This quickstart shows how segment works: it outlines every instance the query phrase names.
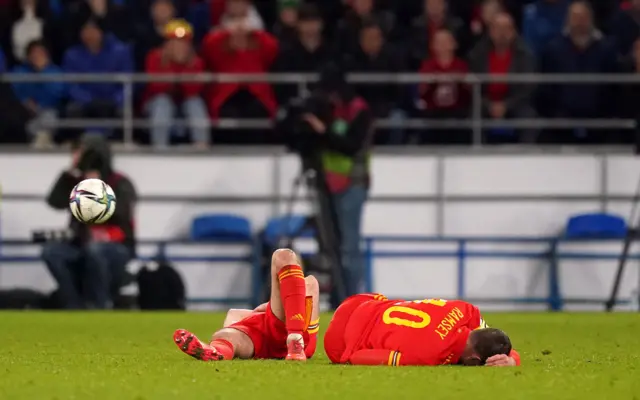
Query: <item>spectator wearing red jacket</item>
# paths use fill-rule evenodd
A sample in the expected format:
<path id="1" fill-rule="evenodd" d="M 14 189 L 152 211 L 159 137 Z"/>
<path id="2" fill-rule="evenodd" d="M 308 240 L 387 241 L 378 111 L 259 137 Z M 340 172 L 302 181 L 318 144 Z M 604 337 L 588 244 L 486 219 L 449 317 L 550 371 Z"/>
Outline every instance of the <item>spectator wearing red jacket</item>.
<path id="1" fill-rule="evenodd" d="M 197 147 L 204 148 L 208 146 L 210 141 L 209 120 L 206 104 L 200 96 L 205 84 L 197 82 L 152 82 L 147 85 L 145 96 L 145 108 L 150 117 L 151 123 L 151 140 L 153 145 L 157 147 L 168 147 L 173 122 L 178 109 L 187 120 L 187 124 L 191 132 L 193 141 Z M 168 23 L 165 29 L 165 43 L 160 47 L 150 51 L 146 58 L 145 71 L 150 74 L 179 74 L 190 75 L 204 72 L 204 63 L 195 53 L 192 46 L 193 30 L 190 24 L 183 20 L 178 19 Z"/>
<path id="2" fill-rule="evenodd" d="M 423 109 L 428 118 L 445 119 L 460 119 L 468 117 L 469 111 L 470 93 L 468 85 L 463 82 L 454 80 L 448 81 L 442 81 L 420 85 L 419 109 Z M 466 62 L 456 56 L 457 43 L 451 31 L 443 29 L 438 31 L 433 35 L 432 44 L 432 57 L 423 62 L 419 72 L 427 74 L 468 74 L 468 66 Z M 442 142 L 458 142 L 462 132 L 455 132 L 450 130 L 441 132 L 437 141 Z"/>
<path id="3" fill-rule="evenodd" d="M 269 69 L 277 56 L 279 46 L 277 40 L 270 34 L 264 31 L 252 29 L 245 19 L 238 19 L 231 23 L 227 24 L 227 27 L 210 33 L 204 38 L 201 52 L 207 68 L 215 73 L 252 74 L 266 73 Z M 209 94 L 208 102 L 213 117 L 234 118 L 262 118 L 275 116 L 278 107 L 272 86 L 264 82 L 235 83 L 225 82 L 214 84 Z"/>
<path id="4" fill-rule="evenodd" d="M 462 118 L 467 116 L 470 97 L 468 85 L 463 82 L 449 81 L 441 81 L 420 85 L 420 96 L 424 107 L 432 117 L 449 118 Z M 468 67 L 467 63 L 455 55 L 457 44 L 453 35 L 450 31 L 442 29 L 434 34 L 432 46 L 432 57 L 423 61 L 420 72 L 427 74 L 468 74 Z"/>

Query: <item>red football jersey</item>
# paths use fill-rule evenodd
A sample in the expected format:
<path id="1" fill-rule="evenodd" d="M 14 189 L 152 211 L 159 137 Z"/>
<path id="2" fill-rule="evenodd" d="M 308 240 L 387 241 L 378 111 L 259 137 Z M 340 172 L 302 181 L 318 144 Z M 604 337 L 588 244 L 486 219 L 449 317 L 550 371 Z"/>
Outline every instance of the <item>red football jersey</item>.
<path id="1" fill-rule="evenodd" d="M 343 356 L 343 362 L 357 363 L 351 358 L 358 353 L 366 354 L 368 350 L 375 350 L 388 359 L 384 360 L 389 365 L 444 365 L 457 363 L 465 347 L 469 335 L 472 330 L 487 327 L 477 307 L 464 301 L 449 301 L 438 299 L 425 299 L 412 301 L 394 300 L 370 301 L 360 306 L 351 317 L 345 336 L 347 350 Z M 381 352 L 388 351 L 388 356 Z"/>

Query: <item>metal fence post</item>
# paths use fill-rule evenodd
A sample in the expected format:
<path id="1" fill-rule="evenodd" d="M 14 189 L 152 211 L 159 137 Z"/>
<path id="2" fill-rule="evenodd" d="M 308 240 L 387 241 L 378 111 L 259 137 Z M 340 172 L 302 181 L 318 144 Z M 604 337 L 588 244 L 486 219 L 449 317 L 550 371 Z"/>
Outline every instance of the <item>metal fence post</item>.
<path id="1" fill-rule="evenodd" d="M 365 237 L 365 252 L 364 250 L 365 257 L 365 290 L 370 293 L 374 292 L 373 286 L 374 286 L 373 268 L 374 254 L 373 255 L 374 250 L 373 245 L 374 239 L 370 237 Z"/>
<path id="2" fill-rule="evenodd" d="M 298 97 L 307 97 L 308 94 L 307 83 L 305 80 L 300 80 L 297 85 Z"/>
<path id="3" fill-rule="evenodd" d="M 472 85 L 472 113 L 473 135 L 473 145 L 478 147 L 482 146 L 482 84 L 480 80 L 474 78 Z"/>
<path id="4" fill-rule="evenodd" d="M 467 241 L 464 239 L 460 239 L 458 242 L 458 246 L 457 255 L 458 259 L 457 274 L 457 296 L 456 296 L 458 300 L 463 300 L 466 295 L 465 285 L 466 275 L 466 268 L 467 246 Z"/>
<path id="5" fill-rule="evenodd" d="M 131 75 L 127 75 L 123 82 L 123 131 L 124 147 L 133 147 L 133 101 L 133 81 Z"/>

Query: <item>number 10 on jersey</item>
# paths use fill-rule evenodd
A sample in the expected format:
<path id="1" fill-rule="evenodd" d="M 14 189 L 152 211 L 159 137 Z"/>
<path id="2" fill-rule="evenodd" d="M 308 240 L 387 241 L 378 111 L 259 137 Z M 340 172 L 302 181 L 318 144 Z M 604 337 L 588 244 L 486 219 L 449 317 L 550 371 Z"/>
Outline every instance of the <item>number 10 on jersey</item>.
<path id="1" fill-rule="evenodd" d="M 427 312 L 404 306 L 391 306 L 385 310 L 382 318 L 384 323 L 388 325 L 395 325 L 408 327 L 418 329 L 426 328 L 431 322 L 431 317 Z M 415 300 L 414 303 L 427 304 L 431 304 L 435 306 L 442 307 L 446 305 L 446 300 L 436 299 L 426 299 L 422 300 Z M 404 318 L 397 314 L 403 314 L 406 316 L 411 316 L 415 318 Z"/>

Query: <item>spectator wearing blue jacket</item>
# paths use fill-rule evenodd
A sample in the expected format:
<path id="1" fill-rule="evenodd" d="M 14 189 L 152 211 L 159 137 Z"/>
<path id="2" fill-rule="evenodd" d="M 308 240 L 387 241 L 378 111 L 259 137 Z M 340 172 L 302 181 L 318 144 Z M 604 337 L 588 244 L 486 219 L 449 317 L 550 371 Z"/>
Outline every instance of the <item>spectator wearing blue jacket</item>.
<path id="1" fill-rule="evenodd" d="M 540 56 L 551 41 L 562 35 L 565 23 L 570 0 L 538 0 L 533 3 L 528 5 L 524 9 L 523 16 L 522 35 L 536 56 Z"/>
<path id="2" fill-rule="evenodd" d="M 66 73 L 83 74 L 103 74 L 107 76 L 120 73 L 129 73 L 133 71 L 133 59 L 129 46 L 117 40 L 114 36 L 104 32 L 99 23 L 93 19 L 88 19 L 82 26 L 80 32 L 81 44 L 68 49 L 64 56 L 63 69 Z M 90 118 L 103 119 L 116 117 L 121 114 L 124 98 L 123 84 L 119 83 L 104 83 L 74 82 L 69 84 L 69 92 L 70 102 L 67 112 L 67 116 L 75 118 Z"/>
<path id="3" fill-rule="evenodd" d="M 542 59 L 541 70 L 545 73 L 570 74 L 588 74 L 611 73 L 619 70 L 614 46 L 604 38 L 600 31 L 595 28 L 593 20 L 593 14 L 590 4 L 586 1 L 575 1 L 569 8 L 565 34 L 552 42 Z M 546 113 L 552 117 L 567 118 L 606 118 L 612 116 L 615 99 L 612 85 L 595 82 L 583 84 L 564 83 L 551 85 L 544 85 L 542 95 Z M 579 127 L 575 127 L 580 131 L 580 136 L 594 138 L 602 132 L 587 132 Z"/>
<path id="4" fill-rule="evenodd" d="M 34 145 L 41 148 L 50 146 L 52 142 L 52 136 L 57 120 L 59 107 L 64 96 L 65 86 L 64 82 L 15 82 L 13 86 L 14 93 L 31 114 L 32 118 L 27 127 L 27 131 L 34 141 Z M 41 40 L 33 40 L 26 47 L 26 62 L 14 68 L 13 72 L 19 74 L 41 75 L 50 74 L 58 74 L 62 72 L 60 68 L 52 63 L 47 49 Z"/>

